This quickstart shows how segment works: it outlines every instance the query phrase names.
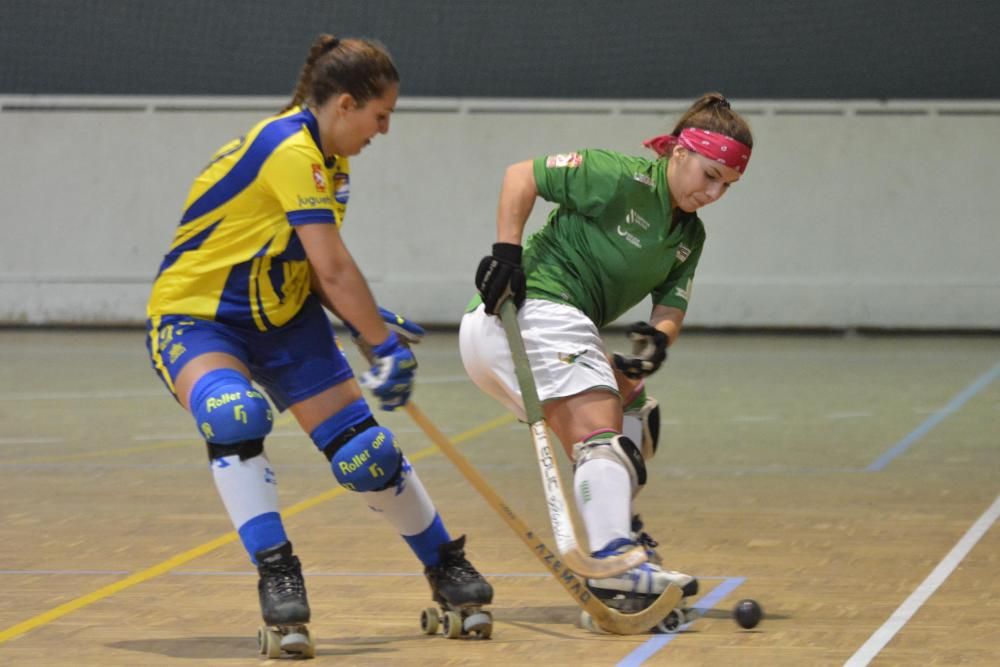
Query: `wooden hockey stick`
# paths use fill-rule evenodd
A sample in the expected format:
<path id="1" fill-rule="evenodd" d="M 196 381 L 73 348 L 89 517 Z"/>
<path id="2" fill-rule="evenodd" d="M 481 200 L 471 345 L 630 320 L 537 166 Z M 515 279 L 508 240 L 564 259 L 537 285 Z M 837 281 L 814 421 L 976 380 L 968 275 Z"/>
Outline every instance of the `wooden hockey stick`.
<path id="1" fill-rule="evenodd" d="M 646 562 L 647 556 L 645 549 L 639 545 L 622 554 L 600 559 L 595 558 L 585 553 L 579 548 L 573 523 L 566 501 L 554 453 L 549 443 L 546 425 L 538 397 L 535 383 L 516 316 L 516 308 L 509 297 L 500 305 L 500 315 L 510 348 L 541 475 L 552 527 L 558 551 L 564 562 L 576 573 L 587 578 L 605 578 L 621 574 Z"/>
<path id="2" fill-rule="evenodd" d="M 533 530 L 527 526 L 448 439 L 411 400 L 404 407 L 410 417 L 453 464 L 499 516 L 524 543 L 582 609 L 590 615 L 600 628 L 612 633 L 624 635 L 646 633 L 666 618 L 678 605 L 682 598 L 682 590 L 674 584 L 670 584 L 651 606 L 638 613 L 623 613 L 608 607 L 588 590 L 584 582 L 576 576 L 566 560 L 550 550 Z"/>

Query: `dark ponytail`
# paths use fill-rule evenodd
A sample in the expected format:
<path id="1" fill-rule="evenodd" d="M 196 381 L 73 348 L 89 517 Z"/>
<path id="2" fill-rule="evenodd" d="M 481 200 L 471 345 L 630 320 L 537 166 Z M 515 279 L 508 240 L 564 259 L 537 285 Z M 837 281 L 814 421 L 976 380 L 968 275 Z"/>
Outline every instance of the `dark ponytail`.
<path id="1" fill-rule="evenodd" d="M 282 111 L 286 111 L 307 103 L 319 106 L 332 96 L 342 93 L 348 93 L 361 105 L 374 98 L 381 96 L 390 84 L 399 82 L 399 74 L 385 47 L 378 42 L 360 39 L 340 39 L 328 34 L 321 34 L 313 43 L 301 71 L 290 102 Z"/>
<path id="2" fill-rule="evenodd" d="M 753 144 L 753 137 L 748 124 L 739 114 L 732 110 L 730 103 L 721 93 L 711 92 L 703 95 L 682 115 L 671 134 L 678 136 L 683 129 L 688 128 L 704 129 L 726 135 L 752 148 Z"/>

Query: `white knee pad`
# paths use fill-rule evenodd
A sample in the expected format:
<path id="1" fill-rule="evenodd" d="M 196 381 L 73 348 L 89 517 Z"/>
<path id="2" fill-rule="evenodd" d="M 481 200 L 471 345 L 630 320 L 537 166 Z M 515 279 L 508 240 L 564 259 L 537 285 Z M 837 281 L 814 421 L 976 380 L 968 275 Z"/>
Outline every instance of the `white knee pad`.
<path id="1" fill-rule="evenodd" d="M 614 435 L 605 440 L 603 439 L 586 443 L 582 442 L 575 443 L 573 447 L 573 454 L 574 464 L 577 468 L 590 459 L 601 459 L 615 461 L 624 466 L 629 474 L 633 499 L 645 485 L 647 478 L 647 474 L 642 454 L 633 442 L 627 437 L 623 435 Z"/>
<path id="2" fill-rule="evenodd" d="M 643 405 L 636 409 L 624 412 L 623 432 L 635 441 L 640 443 L 642 458 L 647 461 L 651 460 L 657 451 L 660 426 L 660 412 L 658 402 L 654 397 L 647 397 Z"/>

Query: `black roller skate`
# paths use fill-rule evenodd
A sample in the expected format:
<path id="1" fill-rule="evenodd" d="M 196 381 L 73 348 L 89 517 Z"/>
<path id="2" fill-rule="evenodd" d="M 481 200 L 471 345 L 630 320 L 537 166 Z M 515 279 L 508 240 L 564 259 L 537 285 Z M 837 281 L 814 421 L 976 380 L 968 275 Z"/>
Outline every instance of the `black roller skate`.
<path id="1" fill-rule="evenodd" d="M 315 644 L 306 625 L 311 618 L 299 559 L 293 555 L 291 542 L 285 543 L 256 553 L 259 576 L 258 590 L 264 625 L 258 629 L 258 647 L 261 654 L 271 658 L 279 658 L 284 653 L 295 657 L 310 658 L 315 657 Z"/>
<path id="2" fill-rule="evenodd" d="M 421 629 L 427 634 L 435 634 L 440 626 L 444 635 L 452 639 L 474 633 L 484 640 L 492 635 L 492 615 L 481 607 L 492 602 L 493 588 L 464 556 L 465 535 L 440 546 L 441 559 L 438 565 L 425 568 L 425 575 L 430 585 L 434 601 L 440 606 L 440 611 L 435 607 L 425 608 L 421 615 Z"/>

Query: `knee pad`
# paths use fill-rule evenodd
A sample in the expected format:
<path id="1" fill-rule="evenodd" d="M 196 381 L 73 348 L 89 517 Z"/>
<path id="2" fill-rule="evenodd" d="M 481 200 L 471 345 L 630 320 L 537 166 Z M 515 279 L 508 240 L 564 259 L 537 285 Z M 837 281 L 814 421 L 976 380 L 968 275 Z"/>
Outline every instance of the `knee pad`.
<path id="1" fill-rule="evenodd" d="M 630 419 L 636 426 L 632 429 L 626 427 L 622 430 L 629 431 L 635 430 L 636 439 L 640 441 L 642 458 L 647 461 L 651 460 L 657 451 L 660 426 L 660 411 L 658 402 L 655 398 L 647 397 L 643 405 L 636 409 L 625 412 L 624 417 L 627 424 Z"/>
<path id="2" fill-rule="evenodd" d="M 231 456 L 238 455 L 241 461 L 244 461 L 263 454 L 263 438 L 248 440 L 230 444 L 222 444 L 207 442 L 208 456 L 210 463 L 218 459 L 222 459 Z"/>
<path id="3" fill-rule="evenodd" d="M 613 435 L 608 438 L 589 442 L 579 442 L 573 445 L 573 457 L 575 467 L 579 467 L 589 460 L 594 459 L 601 459 L 615 461 L 624 466 L 629 473 L 633 499 L 646 483 L 647 473 L 643 457 L 638 448 L 628 437 L 621 435 Z"/>
<path id="4" fill-rule="evenodd" d="M 391 432 L 377 424 L 365 400 L 359 398 L 322 423 L 309 434 L 312 440 L 330 462 L 333 473 L 340 484 L 351 490 L 361 492 L 382 490 L 397 482 L 403 472 L 403 455 L 396 445 Z"/>
<path id="5" fill-rule="evenodd" d="M 271 408 L 263 395 L 253 387 L 248 379 L 234 369 L 223 368 L 208 372 L 198 380 L 191 391 L 189 407 L 201 433 L 207 442 L 219 445 L 234 445 L 249 441 L 261 441 L 271 430 L 273 421 Z"/>
<path id="6" fill-rule="evenodd" d="M 330 461 L 334 476 L 341 485 L 353 491 L 361 492 L 382 490 L 392 485 L 401 473 L 403 457 L 401 450 L 396 446 L 392 433 L 388 429 L 376 425 L 357 432 L 331 454 Z"/>

